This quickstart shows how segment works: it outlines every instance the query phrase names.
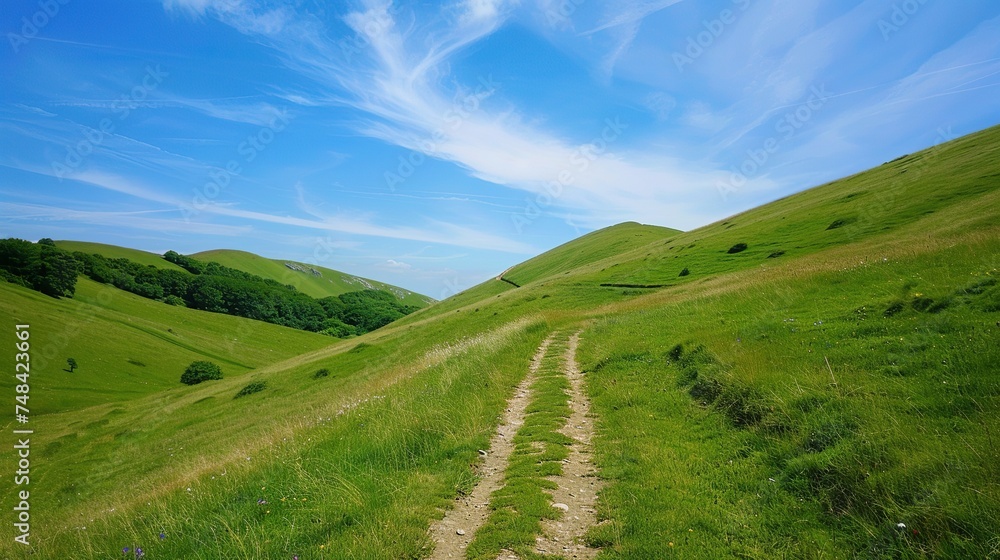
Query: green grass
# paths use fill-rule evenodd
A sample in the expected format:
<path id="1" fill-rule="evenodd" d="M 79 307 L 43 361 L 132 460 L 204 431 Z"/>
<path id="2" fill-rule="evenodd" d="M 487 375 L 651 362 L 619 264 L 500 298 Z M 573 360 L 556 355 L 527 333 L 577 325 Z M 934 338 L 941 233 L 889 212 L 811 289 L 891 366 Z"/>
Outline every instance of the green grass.
<path id="1" fill-rule="evenodd" d="M 391 285 L 318 266 L 284 260 L 269 259 L 248 252 L 233 250 L 212 250 L 191 255 L 193 258 L 208 262 L 216 262 L 222 265 L 294 286 L 300 291 L 315 298 L 322 298 L 365 289 L 379 289 L 391 292 L 405 304 L 424 307 L 433 301 L 428 297 Z M 296 269 L 289 268 L 286 264 L 294 265 Z"/>
<path id="2" fill-rule="evenodd" d="M 477 533 L 468 550 L 469 559 L 495 559 L 504 549 L 516 552 L 520 558 L 530 559 L 541 556 L 533 553 L 536 536 L 541 533 L 541 520 L 546 519 L 557 519 L 561 512 L 551 506 L 551 495 L 545 490 L 551 490 L 555 484 L 546 478 L 561 474 L 563 460 L 568 456 L 571 439 L 559 432 L 570 415 L 567 390 L 569 386 L 564 370 L 567 345 L 566 335 L 555 335 L 543 358 L 535 380 L 531 385 L 532 397 L 526 409 L 524 423 L 513 438 L 514 448 L 504 478 L 503 487 L 493 493 L 490 499 L 491 512 L 487 521 Z"/>
<path id="3" fill-rule="evenodd" d="M 13 322 L 30 324 L 35 349 L 32 355 L 32 409 L 35 414 L 68 412 L 103 403 L 123 403 L 179 386 L 181 374 L 193 360 L 209 360 L 221 366 L 227 376 L 240 376 L 256 368 L 283 360 L 331 344 L 329 337 L 256 321 L 172 306 L 147 299 L 80 277 L 75 298 L 58 300 L 21 287 L 0 282 L 0 315 Z M 72 356 L 80 366 L 71 374 L 65 360 Z M 13 387 L 12 378 L 1 383 L 4 390 Z"/>
<path id="4" fill-rule="evenodd" d="M 598 467 L 613 484 L 602 496 L 602 515 L 613 521 L 593 533 L 594 540 L 608 545 L 607 558 L 632 558 L 663 554 L 662 541 L 674 541 L 677 554 L 690 558 L 803 556 L 840 558 L 871 550 L 874 557 L 986 557 L 996 553 L 995 528 L 1000 520 L 1000 450 L 990 428 L 1000 408 L 1000 383 L 991 372 L 1000 355 L 995 343 L 1000 315 L 982 310 L 995 297 L 997 268 L 981 258 L 1000 249 L 995 237 L 972 246 L 796 279 L 748 285 L 728 293 L 605 320 L 588 333 L 581 351 L 599 424 Z M 881 311 L 903 293 L 908 304 L 927 296 L 956 298 L 951 306 L 934 314 L 908 307 L 887 319 Z M 670 325 L 670 329 L 646 329 L 651 325 Z"/>
<path id="5" fill-rule="evenodd" d="M 355 340 L 336 341 L 255 322 L 249 332 L 238 331 L 242 320 L 156 304 L 81 280 L 76 299 L 59 301 L 1 283 L 0 313 L 9 324 L 31 322 L 35 360 L 54 354 L 32 379 L 32 501 L 34 558 L 119 557 L 123 546 L 143 546 L 149 558 L 421 558 L 431 550 L 427 528 L 458 495 L 472 489 L 478 450 L 486 447 L 507 401 L 547 333 L 586 327 L 578 354 L 595 418 L 594 459 L 605 485 L 598 502 L 600 522 L 587 539 L 603 547 L 601 558 L 931 558 L 994 558 L 1000 555 L 1000 451 L 995 419 L 1000 415 L 1000 346 L 1000 128 L 994 128 L 683 234 L 629 225 L 585 237 L 510 272 L 520 289 L 494 279 Z M 565 379 L 542 375 L 529 416 L 489 521 L 472 551 L 483 558 L 507 546 L 530 558 L 539 519 L 550 515 L 544 478 L 563 445 L 551 435 L 565 414 Z M 226 379 L 191 387 L 178 386 L 180 371 L 195 358 L 219 361 Z M 0 543 L 0 557 L 20 558 L 26 553 L 8 539 Z M 74 377 L 57 370 L 71 354 L 81 364 Z M 233 398 L 248 382 L 267 388 L 245 398 Z M 96 362 L 108 383 L 72 386 L 92 379 Z M 157 386 L 140 384 L 145 371 L 156 371 Z M 12 511 L 11 493 L 6 486 L 0 506 Z M 76 318 L 79 308 L 93 309 L 94 319 Z M 533 440 L 547 442 L 543 454 L 533 454 Z M 548 372 L 560 350 L 550 349 Z"/>

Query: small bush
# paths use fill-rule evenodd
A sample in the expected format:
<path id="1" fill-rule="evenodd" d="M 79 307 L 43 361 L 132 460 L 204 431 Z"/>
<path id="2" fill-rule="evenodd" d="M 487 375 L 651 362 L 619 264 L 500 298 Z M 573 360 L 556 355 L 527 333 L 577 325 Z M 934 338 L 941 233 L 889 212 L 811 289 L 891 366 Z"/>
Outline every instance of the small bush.
<path id="1" fill-rule="evenodd" d="M 727 250 L 727 254 L 734 254 L 739 253 L 745 251 L 749 246 L 745 243 L 737 243 Z"/>
<path id="2" fill-rule="evenodd" d="M 681 359 L 684 350 L 682 344 L 677 344 L 667 352 L 667 357 L 669 361 L 675 362 Z"/>
<path id="3" fill-rule="evenodd" d="M 891 317 L 897 314 L 902 311 L 905 307 L 904 303 L 900 301 L 896 301 L 889 305 L 883 313 L 883 317 Z"/>
<path id="4" fill-rule="evenodd" d="M 924 297 L 917 297 L 912 301 L 911 305 L 914 310 L 921 312 L 925 312 L 934 304 L 934 300 L 930 298 Z"/>
<path id="5" fill-rule="evenodd" d="M 980 280 L 960 290 L 960 293 L 971 295 L 980 295 L 986 292 L 991 287 L 997 285 L 997 280 L 993 278 Z"/>
<path id="6" fill-rule="evenodd" d="M 730 384 L 722 388 L 715 400 L 715 406 L 727 416 L 737 427 L 749 427 L 758 424 L 768 413 L 766 402 L 762 395 L 754 388 Z"/>
<path id="7" fill-rule="evenodd" d="M 978 296 L 975 306 L 980 310 L 986 312 L 996 312 L 1000 311 L 1000 287 L 995 287 L 986 291 L 982 295 Z"/>
<path id="8" fill-rule="evenodd" d="M 245 386 L 235 395 L 234 399 L 246 396 L 263 391 L 267 386 L 266 381 L 257 381 L 249 383 Z"/>
<path id="9" fill-rule="evenodd" d="M 329 376 L 330 372 L 328 368 L 323 368 L 318 370 L 313 374 L 313 379 L 317 379 Z"/>
<path id="10" fill-rule="evenodd" d="M 689 390 L 689 395 L 693 398 L 705 404 L 711 404 L 717 399 L 722 392 L 722 385 L 717 379 L 697 378 Z"/>
<path id="11" fill-rule="evenodd" d="M 194 385 L 209 380 L 215 380 L 222 379 L 223 375 L 219 366 L 209 361 L 196 361 L 189 365 L 181 377 L 181 382 L 188 385 Z"/>
<path id="12" fill-rule="evenodd" d="M 937 301 L 933 301 L 927 308 L 926 311 L 929 313 L 939 313 L 944 310 L 951 306 L 954 301 L 952 297 L 949 296 Z"/>
<path id="13" fill-rule="evenodd" d="M 689 275 L 690 273 L 689 269 L 686 267 L 680 271 L 679 276 L 682 277 Z"/>
<path id="14" fill-rule="evenodd" d="M 852 220 L 844 219 L 837 219 L 830 224 L 825 230 L 832 230 L 840 228 L 849 224 Z"/>

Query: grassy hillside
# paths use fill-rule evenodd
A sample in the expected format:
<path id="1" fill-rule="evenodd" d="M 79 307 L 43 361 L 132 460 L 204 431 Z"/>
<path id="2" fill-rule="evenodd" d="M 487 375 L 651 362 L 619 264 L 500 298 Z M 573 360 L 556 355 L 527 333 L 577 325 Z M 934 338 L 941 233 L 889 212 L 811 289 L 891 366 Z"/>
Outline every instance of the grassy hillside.
<path id="1" fill-rule="evenodd" d="M 955 141 L 684 234 L 626 225 L 586 237 L 509 271 L 521 288 L 494 279 L 367 335 L 297 355 L 236 377 L 33 418 L 33 500 L 33 558 L 119 557 L 123 548 L 141 546 L 150 558 L 422 558 L 430 554 L 429 524 L 476 483 L 476 465 L 541 341 L 551 333 L 582 330 L 579 357 L 595 423 L 594 459 L 605 485 L 598 502 L 599 522 L 587 540 L 603 549 L 599 558 L 992 558 L 1000 554 L 1000 457 L 994 420 L 1000 415 L 1000 345 L 1000 127 Z M 558 382 L 532 405 L 549 430 L 565 416 Z M 52 323 L 32 330 L 37 352 L 44 354 Z M 22 557 L 24 551 L 9 538 L 0 543 L 0 557 Z M 490 553 L 508 538 L 494 523 L 488 535 Z M 250 380 L 267 383 L 261 393 L 234 398 Z M 530 550 L 534 525 L 513 528 Z M 533 450 L 522 445 L 515 454 L 527 469 Z M 625 245 L 623 232 L 644 233 Z M 5 490 L 3 508 L 15 505 Z"/>
<path id="2" fill-rule="evenodd" d="M 164 269 L 186 272 L 179 266 L 163 259 L 161 255 L 144 251 L 100 243 L 60 240 L 55 242 L 57 247 L 72 252 L 80 251 L 89 254 L 99 254 L 107 258 L 124 258 L 142 264 Z"/>
<path id="3" fill-rule="evenodd" d="M 292 261 L 269 259 L 248 252 L 233 250 L 211 250 L 189 256 L 204 261 L 213 261 L 226 266 L 263 277 L 276 280 L 283 284 L 292 284 L 300 291 L 316 298 L 340 295 L 347 292 L 368 289 L 379 289 L 391 292 L 405 304 L 423 307 L 434 301 L 427 297 L 395 286 L 321 267 Z"/>
<path id="4" fill-rule="evenodd" d="M 185 367 L 195 360 L 209 360 L 221 365 L 226 376 L 239 377 L 253 369 L 331 344 L 333 338 L 255 321 L 161 304 L 81 277 L 73 299 L 55 299 L 31 290 L 0 282 L 0 316 L 8 318 L 8 323 L 30 324 L 37 350 L 33 355 L 32 412 L 38 414 L 72 411 L 99 404 L 127 402 L 177 386 Z M 69 373 L 66 360 L 72 356 L 80 367 Z M 4 388 L 12 387 L 11 380 L 4 379 Z"/>

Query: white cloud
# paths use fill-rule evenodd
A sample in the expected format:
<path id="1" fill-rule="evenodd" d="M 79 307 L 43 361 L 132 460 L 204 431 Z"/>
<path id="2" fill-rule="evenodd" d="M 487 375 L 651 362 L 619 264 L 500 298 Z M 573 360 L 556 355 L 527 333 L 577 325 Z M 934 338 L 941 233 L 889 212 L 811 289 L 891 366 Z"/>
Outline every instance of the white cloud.
<path id="1" fill-rule="evenodd" d="M 412 265 L 404 262 L 398 261 L 391 259 L 387 259 L 384 264 L 385 267 L 397 271 L 407 271 L 413 269 Z"/>

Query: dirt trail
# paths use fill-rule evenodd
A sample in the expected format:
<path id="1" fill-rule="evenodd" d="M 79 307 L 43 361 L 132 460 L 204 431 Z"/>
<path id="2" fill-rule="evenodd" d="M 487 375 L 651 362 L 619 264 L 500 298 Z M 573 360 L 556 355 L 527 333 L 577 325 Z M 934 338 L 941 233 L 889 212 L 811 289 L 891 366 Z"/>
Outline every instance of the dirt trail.
<path id="1" fill-rule="evenodd" d="M 531 396 L 530 389 L 543 358 L 552 340 L 551 336 L 541 344 L 532 360 L 528 374 L 516 389 L 514 397 L 508 402 L 502 421 L 490 443 L 490 447 L 480 470 L 481 478 L 470 495 L 459 498 L 454 508 L 448 511 L 443 519 L 431 525 L 430 534 L 435 544 L 434 552 L 429 556 L 429 560 L 439 560 L 465 558 L 465 550 L 473 539 L 476 532 L 484 523 L 489 513 L 488 505 L 491 494 L 502 486 L 504 476 L 513 448 L 513 438 L 525 420 L 525 411 Z"/>
<path id="2" fill-rule="evenodd" d="M 576 333 L 570 339 L 566 353 L 564 370 L 570 382 L 570 401 L 571 415 L 561 432 L 574 440 L 568 458 L 564 461 L 562 474 L 549 478 L 559 486 L 552 492 L 552 503 L 565 511 L 560 520 L 543 521 L 543 536 L 539 537 L 536 544 L 536 553 L 560 555 L 572 559 L 588 559 L 597 557 L 599 550 L 587 547 L 583 539 L 587 531 L 597 523 L 595 506 L 598 492 L 603 486 L 591 461 L 591 443 L 594 431 L 590 416 L 590 404 L 583 386 L 583 376 L 576 361 L 576 353 L 581 333 Z"/>

